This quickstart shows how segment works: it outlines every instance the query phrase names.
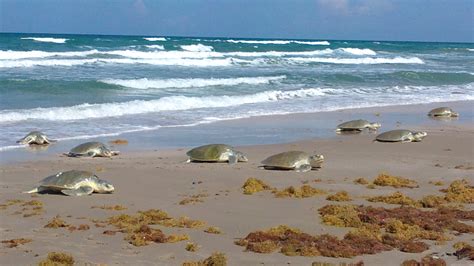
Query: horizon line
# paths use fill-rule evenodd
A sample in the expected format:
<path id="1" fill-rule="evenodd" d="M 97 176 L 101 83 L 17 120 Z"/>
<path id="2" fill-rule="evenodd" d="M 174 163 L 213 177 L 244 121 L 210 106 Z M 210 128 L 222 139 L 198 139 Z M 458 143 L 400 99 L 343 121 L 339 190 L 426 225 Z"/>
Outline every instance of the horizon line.
<path id="1" fill-rule="evenodd" d="M 202 38 L 227 39 L 262 40 L 280 40 L 289 41 L 293 40 L 314 41 L 354 41 L 377 42 L 402 42 L 425 43 L 446 43 L 469 44 L 474 44 L 474 42 L 458 41 L 443 41 L 409 40 L 388 40 L 374 39 L 370 40 L 354 39 L 340 39 L 320 38 L 316 39 L 300 38 L 290 38 L 268 37 L 239 37 L 209 36 L 184 36 L 170 35 L 148 34 L 141 35 L 137 34 L 114 34 L 92 33 L 64 33 L 32 32 L 10 32 L 0 31 L 0 34 L 35 34 L 58 35 L 80 35 L 87 36 L 85 35 L 94 36 L 111 36 L 134 37 L 157 37 L 180 38 Z"/>

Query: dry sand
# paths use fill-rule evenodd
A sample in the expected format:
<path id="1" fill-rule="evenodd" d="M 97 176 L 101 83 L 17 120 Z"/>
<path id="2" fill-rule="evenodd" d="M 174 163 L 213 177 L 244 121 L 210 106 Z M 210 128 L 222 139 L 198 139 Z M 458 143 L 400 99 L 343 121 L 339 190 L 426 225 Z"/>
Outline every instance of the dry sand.
<path id="1" fill-rule="evenodd" d="M 302 199 L 276 198 L 268 191 L 245 196 L 240 188 L 248 177 L 256 177 L 279 189 L 289 186 L 299 186 L 308 181 L 310 185 L 330 192 L 344 190 L 354 197 L 353 204 L 394 207 L 383 203 L 372 203 L 365 200 L 365 196 L 388 194 L 399 191 L 418 200 L 429 194 L 441 194 L 438 190 L 446 187 L 451 181 L 462 178 L 474 180 L 474 128 L 472 123 L 461 125 L 443 124 L 439 127 L 431 127 L 427 129 L 429 135 L 421 143 L 373 143 L 374 134 L 338 136 L 328 139 L 307 140 L 284 144 L 244 146 L 237 148 L 247 154 L 251 162 L 231 166 L 226 164 L 186 164 L 185 149 L 162 150 L 153 152 L 129 152 L 113 158 L 67 158 L 53 155 L 41 160 L 1 165 L 0 204 L 12 199 L 38 200 L 44 203 L 45 212 L 28 218 L 14 212 L 22 209 L 16 204 L 0 211 L 0 224 L 1 240 L 16 238 L 31 238 L 33 242 L 14 248 L 0 247 L 0 265 L 34 265 L 52 251 L 62 251 L 72 254 L 80 266 L 85 263 L 115 265 L 180 265 L 183 261 L 204 259 L 215 251 L 225 252 L 229 265 L 311 265 L 312 261 L 329 262 L 355 262 L 363 260 L 366 265 L 399 265 L 404 260 L 413 258 L 418 260 L 428 254 L 453 252 L 452 244 L 458 241 L 472 242 L 473 235 L 465 234 L 458 236 L 442 245 L 436 245 L 431 241 L 429 251 L 416 254 L 405 253 L 395 250 L 348 259 L 319 257 L 289 257 L 280 253 L 262 254 L 244 252 L 244 248 L 233 243 L 236 239 L 244 237 L 251 232 L 282 224 L 298 228 L 308 233 L 317 235 L 327 233 L 343 236 L 349 229 L 323 225 L 317 211 L 322 206 L 335 203 L 325 200 L 325 196 Z M 195 252 L 185 251 L 186 241 L 168 244 L 152 244 L 141 247 L 132 246 L 125 241 L 122 233 L 110 236 L 101 233 L 114 227 L 97 228 L 90 219 L 101 219 L 121 213 L 131 214 L 147 209 L 162 209 L 174 217 L 183 216 L 205 221 L 208 225 L 220 227 L 224 234 L 209 234 L 200 229 L 183 229 L 159 227 L 166 233 L 185 233 L 202 248 Z M 117 192 L 110 194 L 96 194 L 80 198 L 46 194 L 34 196 L 20 193 L 33 187 L 35 182 L 53 173 L 70 169 L 89 170 L 114 184 Z M 258 169 L 259 162 L 271 154 L 289 150 L 316 151 L 324 155 L 326 160 L 321 170 L 304 173 Z M 353 183 L 354 178 L 365 177 L 370 180 L 382 172 L 407 177 L 417 181 L 421 187 L 412 189 L 406 188 L 379 187 L 371 189 Z M 74 225 L 89 224 L 90 230 L 71 232 L 64 228 L 55 229 L 43 228 L 46 223 L 58 214 L 67 222 Z M 186 205 L 178 204 L 185 196 L 208 192 L 201 203 Z M 121 211 L 97 209 L 92 206 L 117 204 L 129 208 Z M 457 261 L 454 256 L 444 256 L 449 265 L 468 265 L 469 261 Z M 435 186 L 429 181 L 442 181 L 445 186 Z"/>

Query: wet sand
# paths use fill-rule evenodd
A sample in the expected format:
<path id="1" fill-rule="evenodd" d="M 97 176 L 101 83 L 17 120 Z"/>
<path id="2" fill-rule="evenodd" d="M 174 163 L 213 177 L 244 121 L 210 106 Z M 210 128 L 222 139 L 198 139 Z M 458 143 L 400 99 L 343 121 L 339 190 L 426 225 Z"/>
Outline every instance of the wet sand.
<path id="1" fill-rule="evenodd" d="M 430 249 L 422 253 L 405 253 L 395 250 L 348 259 L 321 257 L 289 257 L 277 252 L 269 254 L 245 252 L 243 247 L 234 244 L 235 240 L 245 237 L 248 233 L 283 224 L 298 228 L 307 233 L 317 235 L 328 233 L 342 237 L 349 229 L 323 225 L 317 209 L 329 204 L 345 204 L 328 201 L 322 196 L 302 199 L 276 198 L 268 191 L 244 196 L 241 187 L 247 178 L 255 177 L 278 189 L 307 183 L 316 188 L 334 192 L 345 190 L 355 199 L 350 204 L 394 207 L 398 205 L 368 202 L 364 197 L 391 194 L 397 190 L 415 199 L 434 194 L 441 195 L 438 189 L 445 188 L 454 180 L 465 178 L 474 181 L 474 125 L 471 120 L 464 123 L 432 121 L 423 116 L 427 123 L 415 127 L 403 124 L 403 127 L 426 130 L 429 135 L 421 143 L 375 143 L 373 134 L 344 135 L 277 144 L 239 146 L 237 148 L 248 155 L 250 162 L 234 165 L 220 164 L 185 163 L 187 147 L 162 150 L 128 151 L 114 158 L 66 158 L 53 153 L 34 160 L 10 163 L 4 163 L 1 167 L 0 203 L 15 199 L 40 201 L 44 203 L 44 213 L 25 218 L 18 203 L 0 211 L 0 223 L 1 239 L 28 238 L 33 242 L 14 248 L 0 247 L 0 265 L 34 265 L 52 251 L 70 252 L 81 266 L 85 263 L 115 265 L 180 265 L 184 261 L 204 259 L 216 251 L 226 253 L 229 265 L 309 265 L 314 261 L 335 263 L 364 261 L 365 265 L 398 265 L 406 259 L 419 259 L 434 252 L 442 254 L 454 251 L 452 244 L 459 241 L 472 242 L 473 235 L 462 234 L 441 245 L 428 241 Z M 196 229 L 170 228 L 159 226 L 166 234 L 185 233 L 202 248 L 195 252 L 185 251 L 186 241 L 137 247 L 131 245 L 124 240 L 125 234 L 103 235 L 102 231 L 116 229 L 111 226 L 104 228 L 96 227 L 91 219 L 103 220 L 117 214 L 131 214 L 149 209 L 158 209 L 168 212 L 172 217 L 187 216 L 220 228 L 224 234 L 209 234 L 202 231 L 207 227 Z M 46 194 L 34 196 L 20 193 L 32 188 L 37 181 L 56 172 L 72 169 L 88 170 L 115 184 L 116 192 L 112 194 L 96 194 L 80 198 Z M 287 171 L 269 171 L 258 168 L 259 162 L 268 156 L 286 150 L 315 151 L 325 156 L 325 163 L 320 170 L 303 173 Z M 381 172 L 417 180 L 419 188 L 378 187 L 371 189 L 352 183 L 355 178 L 363 177 L 372 180 Z M 88 224 L 89 230 L 71 232 L 65 228 L 51 229 L 42 227 L 56 215 L 73 225 Z M 247 120 L 261 125 L 266 122 L 276 124 L 291 120 L 295 123 L 303 123 L 305 114 L 293 116 L 264 117 Z M 408 116 L 413 113 L 425 114 L 425 108 L 415 107 L 396 109 L 378 109 L 382 117 L 392 112 Z M 210 194 L 202 202 L 188 205 L 178 203 L 188 196 L 200 193 Z M 123 205 L 127 210 L 118 211 L 90 208 L 95 205 Z M 459 261 L 453 256 L 443 256 L 449 265 L 467 265 L 472 262 L 464 260 Z M 430 181 L 442 181 L 444 186 L 434 186 Z M 472 204 L 465 204 L 467 209 L 472 210 Z M 240 121 L 226 121 L 232 124 Z"/>

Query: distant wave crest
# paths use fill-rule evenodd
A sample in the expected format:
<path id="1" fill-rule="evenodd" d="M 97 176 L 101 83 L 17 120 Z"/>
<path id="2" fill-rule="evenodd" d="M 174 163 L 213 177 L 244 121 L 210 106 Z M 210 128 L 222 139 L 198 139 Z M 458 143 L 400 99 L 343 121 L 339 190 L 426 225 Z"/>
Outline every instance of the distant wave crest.
<path id="1" fill-rule="evenodd" d="M 315 45 L 329 45 L 331 44 L 327 41 L 306 41 L 286 40 L 234 40 L 230 39 L 228 40 L 224 40 L 227 42 L 234 43 L 255 44 L 274 44 L 281 45 L 294 43 L 298 44 Z"/>
<path id="2" fill-rule="evenodd" d="M 233 63 L 233 58 L 219 59 L 192 59 L 180 58 L 172 59 L 174 58 L 164 59 L 142 59 L 122 58 L 110 59 L 66 59 L 62 60 L 58 59 L 44 60 L 30 60 L 8 61 L 0 61 L 0 68 L 30 67 L 39 66 L 60 66 L 67 67 L 90 64 L 146 64 L 150 65 L 173 66 L 205 67 L 231 66 Z"/>
<path id="3" fill-rule="evenodd" d="M 22 40 L 31 40 L 39 42 L 57 43 L 61 44 L 64 43 L 70 39 L 63 38 L 59 38 L 43 37 L 23 37 Z"/>
<path id="4" fill-rule="evenodd" d="M 184 50 L 192 52 L 209 52 L 213 51 L 213 47 L 212 46 L 208 46 L 201 44 L 193 44 L 191 45 L 181 45 L 181 48 Z"/>
<path id="5" fill-rule="evenodd" d="M 142 38 L 148 41 L 166 41 L 167 39 L 163 37 L 144 37 L 146 38 Z"/>
<path id="6" fill-rule="evenodd" d="M 163 50 L 165 49 L 163 45 L 146 45 L 144 46 L 150 49 L 156 49 Z"/>
<path id="7" fill-rule="evenodd" d="M 388 58 L 373 58 L 369 57 L 359 58 L 318 58 L 314 57 L 310 58 L 304 58 L 298 57 L 300 58 L 288 58 L 288 60 L 299 63 L 320 63 L 343 64 L 424 64 L 424 61 L 417 57 L 406 58 L 402 57 Z"/>
<path id="8" fill-rule="evenodd" d="M 59 52 L 50 52 L 34 50 L 32 51 L 17 51 L 9 50 L 5 51 L 0 49 L 0 60 L 12 60 L 30 58 L 36 58 L 59 57 L 80 57 L 87 56 L 99 53 L 99 50 L 93 49 L 95 50 L 81 51 Z"/>
<path id="9" fill-rule="evenodd" d="M 255 57 L 266 56 L 271 57 L 298 56 L 304 56 L 327 55 L 336 52 L 344 53 L 354 55 L 376 55 L 375 51 L 369 49 L 349 48 L 339 48 L 335 50 L 327 48 L 322 50 L 302 51 L 274 51 L 252 52 L 214 52 L 213 47 L 200 44 L 194 45 L 182 45 L 181 47 L 184 51 L 173 50 L 171 51 L 164 51 L 164 45 L 144 45 L 150 49 L 157 49 L 161 51 L 154 50 L 144 51 L 128 49 L 128 50 L 107 50 L 100 51 L 96 49 L 82 51 L 54 52 L 42 51 L 38 50 L 28 51 L 0 50 L 0 60 L 6 60 L 29 59 L 55 57 L 85 57 L 95 55 L 112 55 L 130 58 L 155 59 L 176 58 L 197 58 L 220 57 L 230 56 L 251 57 Z"/>
<path id="10" fill-rule="evenodd" d="M 339 48 L 338 50 L 355 55 L 376 55 L 376 52 L 370 49 L 364 48 L 366 49 L 354 48 Z"/>
<path id="11" fill-rule="evenodd" d="M 226 86 L 232 86 L 242 84 L 250 84 L 254 85 L 261 84 L 267 84 L 273 81 L 281 80 L 286 78 L 286 76 L 255 77 L 222 78 L 217 78 L 205 79 L 201 78 L 181 79 L 149 79 L 145 78 L 139 79 L 130 79 L 126 80 L 120 79 L 111 79 L 101 80 L 100 82 L 137 89 L 146 89 L 181 88 L 201 87 L 225 85 Z"/>

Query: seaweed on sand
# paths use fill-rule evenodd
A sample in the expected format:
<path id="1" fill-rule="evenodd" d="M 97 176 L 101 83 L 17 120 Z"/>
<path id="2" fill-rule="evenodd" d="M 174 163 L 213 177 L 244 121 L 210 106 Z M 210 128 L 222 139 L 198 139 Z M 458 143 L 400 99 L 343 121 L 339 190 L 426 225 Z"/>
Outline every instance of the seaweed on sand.
<path id="1" fill-rule="evenodd" d="M 444 260 L 440 258 L 436 258 L 432 256 L 428 255 L 424 257 L 423 257 L 420 262 L 417 261 L 413 259 L 411 260 L 406 260 L 402 262 L 401 266 L 445 266 L 447 265 L 445 261 Z"/>
<path id="2" fill-rule="evenodd" d="M 374 247 L 379 247 L 381 243 L 387 246 L 399 249 L 404 252 L 422 252 L 430 248 L 427 244 L 418 240 L 435 240 L 441 242 L 451 239 L 445 233 L 451 231 L 458 233 L 474 233 L 474 226 L 460 222 L 464 220 L 474 221 L 474 211 L 466 211 L 449 208 L 441 208 L 434 211 L 426 211 L 412 207 L 402 207 L 390 209 L 367 206 L 341 205 L 328 205 L 318 209 L 324 224 L 342 227 L 354 227 L 345 237 L 345 240 L 362 239 L 372 239 Z M 370 241 L 366 240 L 361 244 L 370 244 Z"/>
<path id="3" fill-rule="evenodd" d="M 205 201 L 201 198 L 207 197 L 210 195 L 206 193 L 199 193 L 201 194 L 192 195 L 180 201 L 179 204 L 180 205 L 194 204 L 197 203 L 203 202 Z"/>
<path id="4" fill-rule="evenodd" d="M 212 234 L 222 234 L 222 230 L 220 228 L 213 226 L 212 226 L 208 227 L 208 228 L 204 230 L 204 232 Z"/>
<path id="5" fill-rule="evenodd" d="M 374 179 L 373 184 L 377 185 L 378 186 L 391 186 L 397 188 L 405 187 L 408 188 L 414 188 L 418 187 L 418 185 L 415 180 L 411 180 L 407 178 L 397 176 L 393 176 L 385 173 L 381 173 Z"/>
<path id="6" fill-rule="evenodd" d="M 326 200 L 333 201 L 352 201 L 352 200 L 347 191 L 340 191 L 336 193 L 328 196 L 326 199 Z"/>
<path id="7" fill-rule="evenodd" d="M 74 265 L 75 261 L 73 257 L 70 255 L 66 253 L 58 252 L 50 252 L 45 260 L 40 261 L 38 265 L 41 266 L 67 266 Z"/>
<path id="8" fill-rule="evenodd" d="M 199 261 L 191 261 L 183 262 L 182 266 L 226 266 L 227 264 L 227 258 L 224 253 L 216 252 L 209 257 L 203 260 Z"/>
<path id="9" fill-rule="evenodd" d="M 65 221 L 61 219 L 59 215 L 56 216 L 43 227 L 48 228 L 54 228 L 67 227 L 70 225 L 65 222 Z"/>
<path id="10" fill-rule="evenodd" d="M 280 191 L 279 190 L 275 190 L 271 193 L 275 193 L 275 197 L 284 198 L 288 197 L 295 198 L 306 198 L 326 194 L 326 192 L 322 190 L 314 188 L 308 185 L 304 185 L 299 188 L 296 188 L 292 186 L 286 188 Z"/>
<path id="11" fill-rule="evenodd" d="M 350 258 L 359 255 L 377 253 L 384 250 L 390 250 L 390 247 L 374 239 L 367 237 L 355 235 L 347 235 L 342 240 L 334 236 L 325 234 L 326 235 L 315 236 L 304 233 L 297 229 L 289 227 L 285 225 L 281 225 L 264 231 L 258 231 L 250 233 L 244 238 L 234 242 L 238 245 L 246 247 L 246 250 L 261 253 L 269 253 L 277 251 L 288 256 L 315 256 L 338 257 Z"/>
<path id="12" fill-rule="evenodd" d="M 186 217 L 181 217 L 175 218 L 171 217 L 165 212 L 161 210 L 152 209 L 145 211 L 140 211 L 134 215 L 123 214 L 110 217 L 106 221 L 107 223 L 116 227 L 122 232 L 128 235 L 124 238 L 130 243 L 136 246 L 143 246 L 153 242 L 158 243 L 172 243 L 189 239 L 188 235 L 174 235 L 166 236 L 161 230 L 149 227 L 152 225 L 161 225 L 167 227 L 192 228 L 199 228 L 204 226 L 205 222 L 197 220 L 193 220 Z"/>
<path id="13" fill-rule="evenodd" d="M 267 190 L 271 190 L 271 187 L 265 183 L 261 180 L 256 178 L 248 178 L 242 187 L 243 191 L 243 193 L 249 195 L 262 191 Z"/>
<path id="14" fill-rule="evenodd" d="M 398 191 L 397 191 L 392 194 L 387 196 L 377 196 L 368 198 L 367 200 L 371 202 L 381 202 L 391 204 L 399 204 L 405 206 L 412 206 L 417 207 L 421 206 L 421 204 L 415 200 L 409 197 Z"/>
<path id="15" fill-rule="evenodd" d="M 32 242 L 32 239 L 20 238 L 18 239 L 16 239 L 4 240 L 0 242 L 4 244 L 9 248 L 11 248 L 16 247 L 20 245 L 24 245 L 24 244 Z"/>

